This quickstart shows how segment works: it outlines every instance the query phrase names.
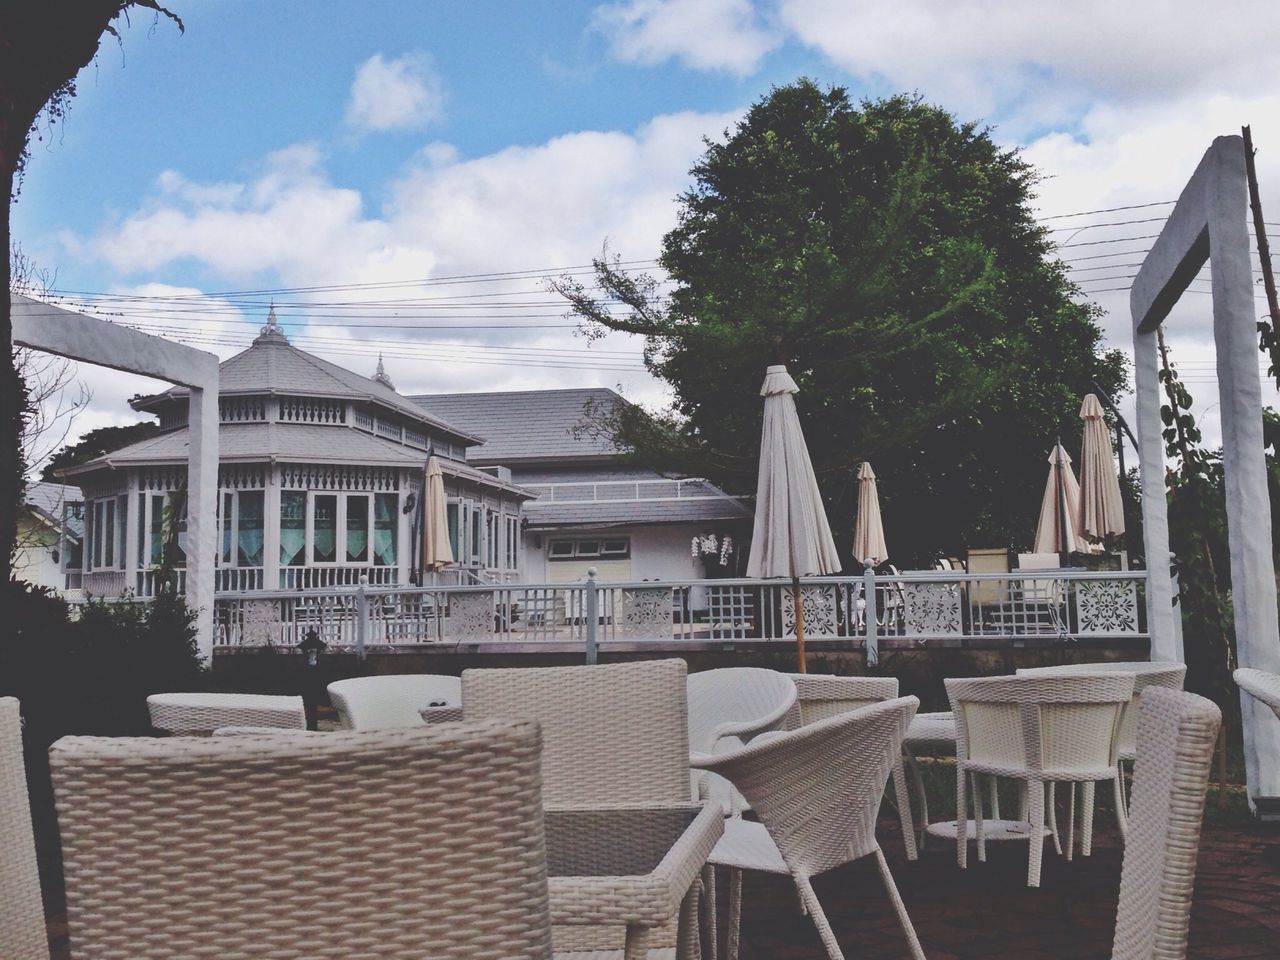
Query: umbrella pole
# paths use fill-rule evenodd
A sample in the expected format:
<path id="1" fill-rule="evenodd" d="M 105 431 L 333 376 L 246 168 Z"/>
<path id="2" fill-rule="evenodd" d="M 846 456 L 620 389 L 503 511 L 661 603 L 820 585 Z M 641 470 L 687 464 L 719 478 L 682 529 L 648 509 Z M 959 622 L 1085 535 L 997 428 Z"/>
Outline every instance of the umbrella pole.
<path id="1" fill-rule="evenodd" d="M 807 673 L 804 640 L 804 619 L 799 578 L 794 578 L 792 587 L 795 616 L 797 663 L 797 673 Z"/>
<path id="2" fill-rule="evenodd" d="M 1055 467 L 1057 471 L 1059 508 L 1058 512 L 1061 532 L 1059 537 L 1060 559 L 1061 566 L 1067 566 L 1070 544 L 1068 529 L 1068 516 L 1064 476 L 1064 465 L 1061 458 L 1055 448 Z M 1061 448 L 1061 442 L 1059 437 L 1057 447 Z"/>

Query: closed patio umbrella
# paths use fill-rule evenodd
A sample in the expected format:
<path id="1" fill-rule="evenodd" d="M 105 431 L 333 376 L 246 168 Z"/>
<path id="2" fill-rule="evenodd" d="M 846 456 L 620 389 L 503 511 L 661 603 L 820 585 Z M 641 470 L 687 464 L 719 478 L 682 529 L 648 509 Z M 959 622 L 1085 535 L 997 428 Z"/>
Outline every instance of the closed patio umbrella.
<path id="1" fill-rule="evenodd" d="M 1080 534 L 1079 515 L 1080 491 L 1068 454 L 1059 441 L 1049 457 L 1050 468 L 1035 535 L 1034 553 L 1059 553 L 1084 552 L 1088 550 L 1088 544 Z"/>
<path id="2" fill-rule="evenodd" d="M 884 563 L 888 558 L 878 497 L 876 477 L 869 462 L 862 462 L 857 475 L 858 483 L 857 516 L 855 523 L 853 545 L 853 556 L 860 564 L 869 558 L 876 564 Z"/>
<path id="3" fill-rule="evenodd" d="M 1083 435 L 1080 465 L 1080 519 L 1082 534 L 1090 541 L 1100 542 L 1110 535 L 1119 535 L 1125 532 L 1124 514 L 1118 475 L 1112 457 L 1112 447 L 1101 404 L 1092 392 L 1084 397 L 1080 412 L 1083 423 Z"/>
<path id="4" fill-rule="evenodd" d="M 446 500 L 442 472 L 437 456 L 430 456 L 427 462 L 421 499 L 421 573 L 438 572 L 447 565 L 454 562 L 448 531 Z"/>
<path id="5" fill-rule="evenodd" d="M 805 671 L 803 614 L 798 577 L 830 575 L 839 572 L 841 566 L 800 425 L 793 396 L 799 389 L 782 364 L 768 367 L 760 394 L 765 398 L 756 505 L 747 576 L 753 578 L 791 577 L 796 617 L 798 671 Z"/>

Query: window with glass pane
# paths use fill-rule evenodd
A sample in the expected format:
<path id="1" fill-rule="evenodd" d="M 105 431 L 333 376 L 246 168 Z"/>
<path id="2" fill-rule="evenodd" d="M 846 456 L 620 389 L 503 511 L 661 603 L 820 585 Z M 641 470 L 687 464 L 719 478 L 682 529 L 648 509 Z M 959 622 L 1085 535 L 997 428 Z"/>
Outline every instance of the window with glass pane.
<path id="1" fill-rule="evenodd" d="M 479 508 L 473 507 L 471 515 L 470 532 L 470 559 L 473 564 L 481 563 L 481 550 L 482 546 L 481 537 L 481 513 Z"/>
<path id="2" fill-rule="evenodd" d="M 257 567 L 263 564 L 264 529 L 264 491 L 241 491 L 237 496 L 237 538 L 236 563 L 240 566 Z"/>
<path id="3" fill-rule="evenodd" d="M 306 508 L 307 496 L 304 491 L 282 491 L 281 496 L 280 527 L 280 565 L 285 566 L 302 566 L 305 562 L 306 530 Z"/>
<path id="4" fill-rule="evenodd" d="M 313 527 L 312 558 L 314 563 L 336 563 L 337 503 L 337 495 L 316 495 L 313 499 Z"/>
<path id="5" fill-rule="evenodd" d="M 346 500 L 345 549 L 346 563 L 363 563 L 368 561 L 369 553 L 369 499 L 367 495 L 347 495 Z"/>
<path id="6" fill-rule="evenodd" d="M 163 545 L 166 499 L 164 495 L 152 495 L 149 527 L 150 549 L 150 565 L 154 566 L 160 564 L 163 558 Z"/>
<path id="7" fill-rule="evenodd" d="M 447 504 L 446 509 L 448 532 L 452 555 L 460 562 L 463 558 L 461 553 L 459 512 L 460 506 L 457 502 Z"/>
<path id="8" fill-rule="evenodd" d="M 64 568 L 68 570 L 78 570 L 82 568 L 84 557 L 84 503 L 71 502 L 64 505 Z"/>
<path id="9" fill-rule="evenodd" d="M 499 544 L 498 527 L 499 515 L 489 510 L 485 516 L 486 537 L 485 564 L 487 568 L 496 568 L 498 564 L 498 556 Z"/>
<path id="10" fill-rule="evenodd" d="M 172 494 L 169 498 L 170 510 L 176 530 L 176 543 L 174 555 L 174 566 L 181 567 L 185 565 L 188 542 L 188 531 L 187 498 L 185 492 Z"/>
<path id="11" fill-rule="evenodd" d="M 396 561 L 399 497 L 394 493 L 377 493 L 375 497 L 374 540 L 373 547 L 375 564 L 383 566 L 394 566 Z"/>
<path id="12" fill-rule="evenodd" d="M 117 498 L 117 541 L 116 545 L 118 566 L 124 568 L 129 525 L 128 517 L 129 513 L 129 498 L 126 494 Z"/>
<path id="13" fill-rule="evenodd" d="M 115 523 L 115 501 L 107 501 L 101 504 L 105 509 L 105 524 L 103 528 L 103 565 L 107 567 L 114 567 L 116 530 Z"/>
<path id="14" fill-rule="evenodd" d="M 220 499 L 219 517 L 221 534 L 220 555 L 220 562 L 224 565 L 230 565 L 232 558 L 232 548 L 234 521 L 234 494 L 227 492 Z"/>

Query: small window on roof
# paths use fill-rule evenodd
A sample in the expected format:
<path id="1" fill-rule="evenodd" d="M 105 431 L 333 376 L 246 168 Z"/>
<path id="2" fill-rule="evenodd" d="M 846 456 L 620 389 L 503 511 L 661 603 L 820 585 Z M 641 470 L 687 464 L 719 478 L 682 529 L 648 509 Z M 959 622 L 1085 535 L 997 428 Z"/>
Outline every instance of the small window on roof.
<path id="1" fill-rule="evenodd" d="M 573 559 L 575 542 L 567 540 L 552 540 L 549 545 L 548 555 L 550 559 Z"/>
<path id="2" fill-rule="evenodd" d="M 604 540 L 601 545 L 600 556 L 613 559 L 626 559 L 629 555 L 629 539 L 625 538 L 612 539 Z"/>

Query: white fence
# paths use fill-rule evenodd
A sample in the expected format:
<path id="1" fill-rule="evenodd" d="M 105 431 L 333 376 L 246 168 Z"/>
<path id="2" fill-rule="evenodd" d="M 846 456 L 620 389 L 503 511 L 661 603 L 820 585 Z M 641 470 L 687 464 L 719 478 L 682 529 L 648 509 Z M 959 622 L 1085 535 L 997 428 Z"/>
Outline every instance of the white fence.
<path id="1" fill-rule="evenodd" d="M 879 647 L 1046 645 L 1056 643 L 1148 640 L 1145 604 L 1146 573 L 1048 570 L 972 575 L 947 571 L 872 577 L 804 578 L 798 588 L 786 581 L 742 579 L 605 584 L 593 580 L 565 585 L 496 584 L 432 586 L 420 588 L 367 586 L 345 589 L 219 595 L 215 607 L 215 647 L 292 646 L 313 631 L 334 650 L 437 646 L 463 647 L 489 644 L 548 645 L 583 649 L 590 658 L 596 648 L 691 644 L 730 645 L 795 640 L 798 595 L 807 643 L 866 649 L 873 660 Z"/>

